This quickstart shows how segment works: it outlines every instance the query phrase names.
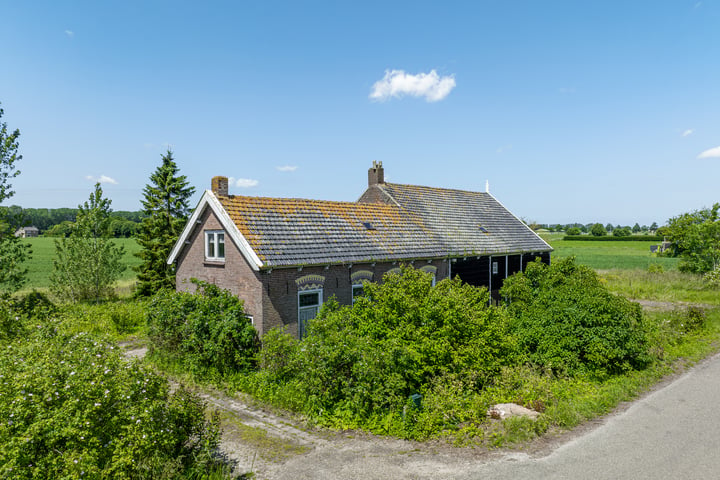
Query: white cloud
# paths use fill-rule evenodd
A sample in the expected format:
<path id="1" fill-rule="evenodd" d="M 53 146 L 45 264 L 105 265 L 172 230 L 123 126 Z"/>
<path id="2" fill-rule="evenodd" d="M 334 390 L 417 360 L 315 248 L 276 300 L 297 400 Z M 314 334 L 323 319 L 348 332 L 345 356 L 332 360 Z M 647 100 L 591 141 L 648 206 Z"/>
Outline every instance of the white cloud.
<path id="1" fill-rule="evenodd" d="M 111 184 L 118 184 L 118 182 L 114 179 L 110 177 L 105 175 L 101 175 L 97 177 L 91 175 L 87 175 L 85 178 L 88 180 L 92 181 L 94 183 L 99 183 L 104 184 L 102 183 Z"/>
<path id="2" fill-rule="evenodd" d="M 720 158 L 720 146 L 712 148 L 711 148 L 700 153 L 697 158 L 699 159 L 712 158 Z"/>
<path id="3" fill-rule="evenodd" d="M 385 75 L 382 80 L 376 81 L 368 98 L 379 101 L 384 101 L 393 97 L 400 98 L 405 95 L 419 97 L 423 97 L 429 102 L 435 102 L 443 99 L 455 88 L 456 83 L 453 75 L 440 77 L 434 69 L 427 73 L 420 73 L 416 75 L 408 74 L 401 70 L 386 70 Z"/>
<path id="4" fill-rule="evenodd" d="M 694 132 L 694 130 L 692 129 L 687 129 L 683 131 L 682 134 L 683 137 L 687 137 L 693 134 Z"/>
<path id="5" fill-rule="evenodd" d="M 277 165 L 276 170 L 283 172 L 292 172 L 296 170 L 297 170 L 298 167 L 296 166 L 284 165 L 286 166 L 278 166 Z"/>
<path id="6" fill-rule="evenodd" d="M 75 36 L 74 32 L 70 30 L 65 30 L 64 32 L 67 37 L 72 38 Z"/>
<path id="7" fill-rule="evenodd" d="M 236 187 L 245 188 L 249 188 L 257 186 L 259 184 L 259 180 L 251 179 L 240 178 L 236 179 L 230 176 L 229 180 L 229 184 Z"/>
<path id="8" fill-rule="evenodd" d="M 573 87 L 562 87 L 558 89 L 558 92 L 562 94 L 572 94 L 576 92 L 576 89 Z"/>

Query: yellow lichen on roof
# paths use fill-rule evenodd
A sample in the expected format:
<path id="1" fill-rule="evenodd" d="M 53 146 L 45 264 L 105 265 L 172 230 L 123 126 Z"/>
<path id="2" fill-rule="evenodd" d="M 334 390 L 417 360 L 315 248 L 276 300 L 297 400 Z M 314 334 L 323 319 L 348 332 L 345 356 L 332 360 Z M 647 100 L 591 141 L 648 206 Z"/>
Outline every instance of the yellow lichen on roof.
<path id="1" fill-rule="evenodd" d="M 381 229 L 410 224 L 425 230 L 423 223 L 411 213 L 394 205 L 297 199 L 238 196 L 228 196 L 218 198 L 231 219 L 256 252 L 263 246 L 263 232 L 254 230 L 256 220 L 260 218 L 267 220 L 272 219 L 296 223 L 300 225 L 308 225 L 305 215 L 318 215 L 327 220 L 343 220 L 343 227 L 352 227 L 365 234 L 375 234 Z M 327 236 L 332 234 L 331 230 L 338 227 L 332 223 L 323 225 L 321 221 L 313 226 L 326 231 Z M 369 223 L 377 230 L 369 230 L 362 224 Z"/>

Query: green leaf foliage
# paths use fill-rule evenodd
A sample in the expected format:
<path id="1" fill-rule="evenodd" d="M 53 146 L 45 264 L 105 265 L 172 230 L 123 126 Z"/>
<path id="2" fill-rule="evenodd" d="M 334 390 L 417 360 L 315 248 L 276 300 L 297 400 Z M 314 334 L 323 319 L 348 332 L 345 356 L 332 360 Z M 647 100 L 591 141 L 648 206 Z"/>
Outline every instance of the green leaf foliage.
<path id="1" fill-rule="evenodd" d="M 229 292 L 207 283 L 196 281 L 197 289 L 196 293 L 163 290 L 151 299 L 147 312 L 146 319 L 151 347 L 167 355 L 176 357 L 188 371 L 198 375 L 204 374 L 219 375 L 248 371 L 255 368 L 257 355 L 260 345 L 257 333 L 243 310 L 243 302 Z"/>
<path id="2" fill-rule="evenodd" d="M 306 408 L 313 415 L 331 412 L 337 418 L 344 416 L 365 418 L 382 411 L 402 411 L 410 394 L 425 392 L 436 378 L 452 375 L 472 389 L 480 389 L 494 378 L 511 355 L 512 349 L 506 333 L 507 318 L 503 310 L 488 307 L 488 291 L 464 284 L 458 279 L 441 281 L 433 288 L 430 274 L 404 266 L 401 273 L 386 275 L 382 284 L 364 283 L 364 295 L 352 306 L 341 307 L 333 300 L 326 302 L 317 318 L 310 322 L 309 335 L 300 342 L 283 333 L 271 332 L 263 337 L 262 367 L 277 381 L 300 381 L 300 388 L 307 397 Z"/>
<path id="3" fill-rule="evenodd" d="M 675 254 L 681 256 L 682 260 L 679 269 L 686 272 L 703 273 L 712 271 L 720 267 L 720 203 L 715 203 L 712 208 L 686 213 L 670 219 L 664 232 L 668 239 L 674 243 L 675 249 Z"/>
<path id="4" fill-rule="evenodd" d="M 217 420 L 206 420 L 203 401 L 182 388 L 171 394 L 167 381 L 151 371 L 123 358 L 116 347 L 85 335 L 66 336 L 54 334 L 52 326 L 45 326 L 29 337 L 0 345 L 0 478 L 17 479 L 64 478 L 125 479 L 186 478 L 216 469 L 213 451 L 220 441 Z"/>
<path id="5" fill-rule="evenodd" d="M 538 262 L 529 264 L 527 270 L 508 278 L 500 292 L 510 302 L 508 309 L 512 317 L 511 330 L 518 344 L 519 352 L 530 363 L 560 374 L 572 375 L 586 373 L 605 375 L 645 367 L 650 360 L 642 322 L 642 312 L 639 305 L 608 292 L 592 269 L 575 263 L 573 257 L 557 261 L 551 267 Z"/>
<path id="6" fill-rule="evenodd" d="M 136 255 L 143 260 L 138 269 L 138 282 L 136 294 L 140 296 L 150 296 L 164 288 L 175 289 L 175 270 L 173 265 L 168 265 L 167 260 L 174 245 L 183 229 L 189 214 L 189 199 L 194 193 L 194 187 L 189 187 L 185 175 L 179 175 L 179 169 L 172 156 L 172 151 L 168 150 L 162 157 L 162 163 L 150 177 L 151 184 L 146 185 L 143 191 L 143 212 L 146 216 L 138 229 L 137 240 L 142 248 Z"/>
<path id="7" fill-rule="evenodd" d="M 19 224 L 17 216 L 7 207 L 0 207 L 0 294 L 12 293 L 20 289 L 26 282 L 27 268 L 22 264 L 30 258 L 31 252 L 29 245 L 24 245 L 14 234 Z M 8 133 L 7 122 L 0 122 L 0 203 L 13 196 L 12 186 L 10 180 L 18 176 L 21 172 L 15 168 L 18 161 L 22 160 L 22 155 L 18 154 L 19 144 L 18 140 L 20 133 L 18 129 Z M 0 107 L 0 121 L 5 111 Z"/>
<path id="8" fill-rule="evenodd" d="M 117 246 L 110 238 L 111 233 L 110 226 L 110 200 L 102 197 L 102 190 L 98 182 L 88 201 L 78 207 L 77 220 L 69 237 L 56 240 L 56 257 L 50 279 L 52 292 L 62 299 L 72 301 L 99 301 L 113 296 L 113 285 L 126 267 L 121 262 L 125 249 L 121 246 Z"/>
<path id="9" fill-rule="evenodd" d="M 590 233 L 594 236 L 603 236 L 607 235 L 607 232 L 606 227 L 599 223 L 597 223 L 591 226 Z"/>

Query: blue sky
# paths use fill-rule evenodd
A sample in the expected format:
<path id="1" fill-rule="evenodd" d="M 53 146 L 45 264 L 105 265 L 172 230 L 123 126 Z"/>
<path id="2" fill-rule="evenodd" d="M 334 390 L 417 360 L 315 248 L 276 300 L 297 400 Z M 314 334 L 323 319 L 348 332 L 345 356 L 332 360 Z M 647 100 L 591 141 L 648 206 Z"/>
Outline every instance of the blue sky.
<path id="1" fill-rule="evenodd" d="M 488 180 L 491 192 L 517 216 L 543 223 L 596 222 L 619 224 L 648 224 L 720 201 L 720 3 L 708 0 L 596 1 L 349 2 L 289 1 L 180 2 L 176 1 L 0 1 L 0 98 L 8 127 L 21 129 L 22 174 L 12 182 L 16 195 L 4 203 L 30 207 L 74 207 L 86 200 L 98 178 L 116 210 L 140 210 L 141 191 L 169 144 L 181 170 L 200 194 L 214 175 L 232 176 L 231 194 L 355 201 L 364 190 L 371 161 L 383 161 L 387 181 L 483 191 Z"/>

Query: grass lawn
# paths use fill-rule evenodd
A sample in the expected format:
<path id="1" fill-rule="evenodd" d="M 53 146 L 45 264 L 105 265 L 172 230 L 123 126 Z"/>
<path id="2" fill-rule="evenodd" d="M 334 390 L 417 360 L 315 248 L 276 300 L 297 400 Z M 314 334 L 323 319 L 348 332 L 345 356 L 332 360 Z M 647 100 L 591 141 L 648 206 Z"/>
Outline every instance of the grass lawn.
<path id="1" fill-rule="evenodd" d="M 37 237 L 22 240 L 32 246 L 32 259 L 25 264 L 28 268 L 28 282 L 22 291 L 28 291 L 35 289 L 43 291 L 48 289 L 50 285 L 49 278 L 53 268 L 53 260 L 55 256 L 55 247 L 54 238 Z M 118 283 L 121 288 L 128 288 L 135 281 L 136 272 L 131 268 L 140 264 L 140 259 L 134 256 L 134 253 L 139 251 L 140 247 L 134 238 L 120 238 L 112 240 L 118 245 L 124 246 L 126 252 L 122 262 L 128 267 L 123 273 Z"/>
<path id="2" fill-rule="evenodd" d="M 613 269 L 630 270 L 638 269 L 647 271 L 650 264 L 660 264 L 665 271 L 677 270 L 679 258 L 658 257 L 650 252 L 650 246 L 659 243 L 652 241 L 647 242 L 621 241 L 580 241 L 562 240 L 564 234 L 543 234 L 542 237 L 555 249 L 551 258 L 565 258 L 571 256 L 575 256 L 578 263 L 586 265 L 597 270 L 609 270 Z"/>

